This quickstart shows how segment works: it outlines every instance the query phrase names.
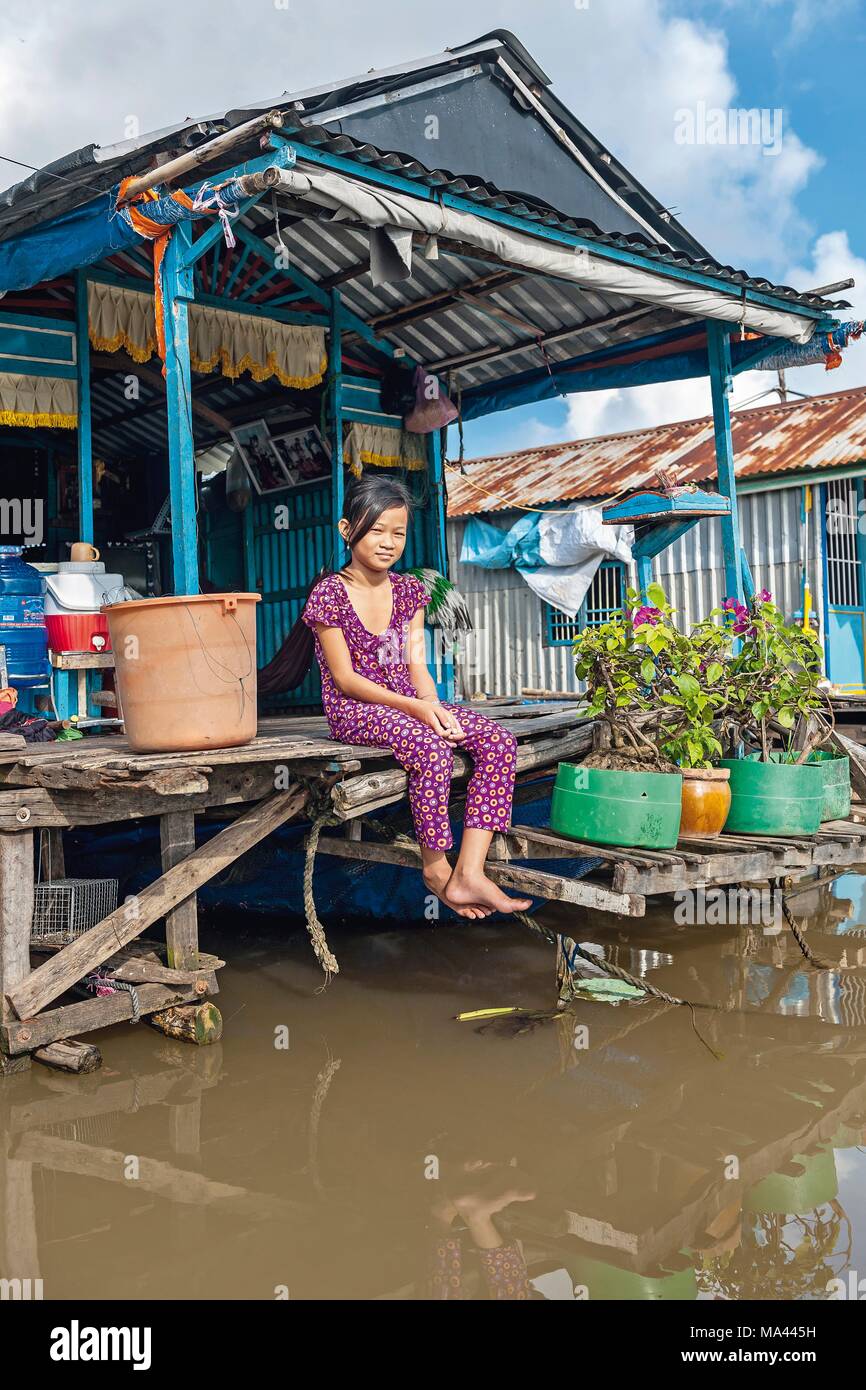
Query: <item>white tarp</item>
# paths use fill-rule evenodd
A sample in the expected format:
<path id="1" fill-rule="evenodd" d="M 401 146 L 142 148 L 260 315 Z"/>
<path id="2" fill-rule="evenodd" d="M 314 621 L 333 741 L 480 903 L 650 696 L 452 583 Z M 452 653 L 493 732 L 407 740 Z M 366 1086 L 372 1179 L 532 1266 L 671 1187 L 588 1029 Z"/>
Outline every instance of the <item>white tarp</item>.
<path id="1" fill-rule="evenodd" d="M 670 308 L 699 319 L 710 318 L 741 324 L 747 329 L 801 343 L 809 342 L 814 332 L 814 321 L 793 312 L 762 307 L 726 293 L 680 281 L 664 274 L 624 265 L 588 250 L 564 248 L 542 238 L 508 228 L 477 215 L 446 208 L 436 201 L 425 201 L 310 166 L 302 165 L 279 171 L 279 185 L 300 198 L 331 210 L 335 220 L 359 223 L 371 228 L 386 227 L 452 238 L 491 253 L 505 261 L 539 273 L 555 276 L 598 291 Z"/>
<path id="2" fill-rule="evenodd" d="M 611 526 L 603 524 L 601 509 L 577 505 L 566 512 L 542 514 L 538 526 L 539 551 L 545 563 L 541 567 L 529 569 L 520 567 L 519 572 L 533 591 L 549 604 L 572 617 L 576 616 L 603 559 L 608 558 L 630 563 L 633 529 L 629 526 Z"/>

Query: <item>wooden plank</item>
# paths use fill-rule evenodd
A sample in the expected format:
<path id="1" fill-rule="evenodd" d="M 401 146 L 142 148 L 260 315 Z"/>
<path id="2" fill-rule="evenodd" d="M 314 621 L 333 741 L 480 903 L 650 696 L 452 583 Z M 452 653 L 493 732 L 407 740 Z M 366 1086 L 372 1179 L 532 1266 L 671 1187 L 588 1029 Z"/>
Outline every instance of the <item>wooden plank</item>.
<path id="1" fill-rule="evenodd" d="M 493 882 L 530 896 L 572 903 L 619 915 L 644 916 L 645 903 L 640 895 L 618 893 L 586 879 L 570 879 L 520 865 L 504 865 L 488 861 L 486 871 Z M 421 864 L 420 851 L 417 845 L 374 844 L 370 842 L 350 840 L 344 836 L 322 835 L 319 841 L 319 852 L 354 859 L 372 860 L 416 868 Z"/>
<path id="2" fill-rule="evenodd" d="M 333 790 L 334 811 L 344 816 L 361 813 L 371 803 L 378 805 L 387 804 L 387 799 L 398 800 L 405 795 L 408 785 L 408 775 L 402 767 L 395 766 L 345 779 Z M 588 751 L 591 744 L 591 726 L 587 724 L 555 739 L 543 740 L 518 747 L 517 772 L 547 766 L 553 766 L 559 761 Z M 457 751 L 455 755 L 454 780 L 471 774 L 473 762 L 469 755 Z"/>
<path id="3" fill-rule="evenodd" d="M 198 962 L 198 924 L 196 895 L 192 894 L 177 907 L 166 914 L 165 923 L 168 966 L 180 970 L 194 969 Z M 186 860 L 195 850 L 195 816 L 193 811 L 184 810 L 163 814 L 160 819 L 161 863 L 164 873 Z"/>
<path id="4" fill-rule="evenodd" d="M 115 661 L 113 652 L 100 652 L 88 651 L 80 652 L 50 653 L 51 664 L 54 669 L 70 671 L 99 669 L 97 670 L 114 669 Z"/>
<path id="5" fill-rule="evenodd" d="M 106 1027 L 130 1019 L 134 1013 L 129 991 L 120 991 L 110 996 L 90 999 L 41 1013 L 34 1017 L 0 1024 L 0 1050 L 13 1057 L 49 1043 Z M 157 984 L 146 984 L 136 988 L 142 1015 L 154 1012 L 174 1004 L 196 1002 L 203 998 L 203 992 L 195 986 L 174 987 Z M 205 993 L 209 996 L 219 992 L 215 976 L 204 973 L 201 977 L 206 986 Z"/>
<path id="6" fill-rule="evenodd" d="M 52 826 L 65 828 L 82 825 L 109 824 L 163 813 L 166 809 L 165 799 L 156 792 L 142 792 L 128 787 L 124 790 L 105 790 L 97 796 L 87 791 L 57 791 L 40 788 L 0 790 L 0 833 Z M 172 808 L 203 812 L 211 807 L 225 807 L 260 800 L 273 792 L 274 770 L 271 764 L 257 764 L 239 768 L 226 767 L 214 769 L 207 792 L 172 799 Z"/>
<path id="7" fill-rule="evenodd" d="M 249 849 L 301 810 L 310 795 L 306 788 L 294 788 L 277 794 L 254 806 L 211 840 L 166 873 L 31 973 L 25 981 L 16 984 L 9 996 L 19 1018 L 29 1018 L 135 937 L 182 902 Z"/>
<path id="8" fill-rule="evenodd" d="M 20 986 L 30 973 L 29 941 L 34 908 L 34 839 L 32 831 L 15 835 L 0 835 L 0 1021 L 5 1022 L 16 1016 L 8 1001 L 9 994 Z"/>

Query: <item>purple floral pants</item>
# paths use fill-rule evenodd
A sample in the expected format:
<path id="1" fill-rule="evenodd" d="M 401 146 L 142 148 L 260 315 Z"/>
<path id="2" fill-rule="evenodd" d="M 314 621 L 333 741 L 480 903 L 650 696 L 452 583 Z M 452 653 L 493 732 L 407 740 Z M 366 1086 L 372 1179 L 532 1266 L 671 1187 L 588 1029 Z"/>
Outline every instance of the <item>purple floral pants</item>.
<path id="1" fill-rule="evenodd" d="M 401 765 L 409 771 L 409 796 L 418 843 L 431 849 L 448 850 L 454 845 L 447 811 L 455 753 L 452 745 L 419 720 L 387 706 L 353 701 L 354 709 L 342 717 L 339 737 L 343 742 L 390 748 Z M 496 721 L 456 704 L 443 702 L 443 707 L 455 714 L 466 736 L 457 746 L 469 753 L 475 766 L 467 787 L 464 827 L 501 832 L 509 827 L 516 768 L 516 738 Z"/>

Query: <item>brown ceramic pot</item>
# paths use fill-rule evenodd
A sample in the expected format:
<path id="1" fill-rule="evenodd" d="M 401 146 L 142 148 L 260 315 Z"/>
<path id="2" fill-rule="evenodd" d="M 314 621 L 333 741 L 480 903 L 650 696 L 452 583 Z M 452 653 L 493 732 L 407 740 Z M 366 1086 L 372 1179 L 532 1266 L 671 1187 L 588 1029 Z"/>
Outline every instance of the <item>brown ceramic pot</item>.
<path id="1" fill-rule="evenodd" d="M 680 837 L 710 838 L 721 834 L 731 806 L 730 771 L 726 769 L 683 769 L 682 810 Z"/>

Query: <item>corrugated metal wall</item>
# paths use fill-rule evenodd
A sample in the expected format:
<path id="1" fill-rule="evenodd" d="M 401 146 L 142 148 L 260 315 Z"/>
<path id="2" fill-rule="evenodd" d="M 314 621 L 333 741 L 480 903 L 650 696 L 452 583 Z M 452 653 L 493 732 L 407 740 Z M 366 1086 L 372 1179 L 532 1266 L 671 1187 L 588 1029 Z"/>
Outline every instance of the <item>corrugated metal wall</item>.
<path id="1" fill-rule="evenodd" d="M 576 690 L 571 648 L 545 646 L 546 627 L 543 604 L 515 570 L 490 570 L 458 562 L 465 522 L 457 517 L 448 523 L 449 574 L 466 598 L 476 629 L 470 636 L 456 664 L 458 687 L 461 698 L 477 690 L 492 695 L 517 694 L 523 686 Z M 801 486 L 744 495 L 739 500 L 743 545 L 758 589 L 766 587 L 789 618 L 801 608 Z M 662 583 L 685 624 L 690 624 L 720 604 L 725 595 L 720 525 L 705 519 L 654 561 L 654 577 Z M 817 489 L 813 489 L 813 510 L 809 521 L 808 571 L 813 607 L 820 616 L 823 610 L 821 547 Z M 485 515 L 485 520 L 505 530 L 517 519 L 518 513 Z"/>

